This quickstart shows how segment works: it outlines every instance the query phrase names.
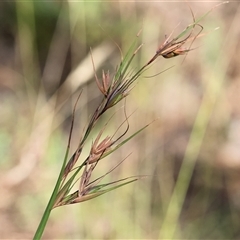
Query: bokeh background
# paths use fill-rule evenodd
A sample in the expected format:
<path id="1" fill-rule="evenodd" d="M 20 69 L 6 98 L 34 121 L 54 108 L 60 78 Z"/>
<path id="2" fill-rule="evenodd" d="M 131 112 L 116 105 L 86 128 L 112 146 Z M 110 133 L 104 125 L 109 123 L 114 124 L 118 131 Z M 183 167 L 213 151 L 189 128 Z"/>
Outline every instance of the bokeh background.
<path id="1" fill-rule="evenodd" d="M 240 6 L 238 2 L 231 2 L 214 9 L 201 23 L 206 34 L 195 41 L 192 46 L 193 50 L 186 56 L 169 59 L 159 58 L 140 79 L 125 102 L 121 102 L 114 110 L 115 115 L 108 125 L 105 134 L 112 135 L 124 120 L 123 105 L 129 115 L 130 134 L 152 121 L 148 128 L 125 145 L 111 156 L 101 161 L 94 173 L 95 177 L 102 175 L 127 156 L 123 164 L 107 177 L 106 182 L 134 175 L 149 175 L 149 177 L 87 202 L 58 208 L 53 211 L 45 231 L 44 239 L 155 239 L 159 238 L 196 239 L 240 239 L 240 83 L 239 72 Z M 117 44 L 125 54 L 141 28 L 142 32 L 138 40 L 144 44 L 132 66 L 133 71 L 144 64 L 154 55 L 159 44 L 175 29 L 173 35 L 177 36 L 193 20 L 189 5 L 196 17 L 204 14 L 217 4 L 212 2 L 198 2 L 125 1 L 0 1 L 0 201 L 0 239 L 30 239 L 35 232 L 57 178 L 65 152 L 70 126 L 72 110 L 77 95 L 82 89 L 82 94 L 77 108 L 71 152 L 75 149 L 88 120 L 101 99 L 101 95 L 94 80 L 94 74 L 89 51 L 91 46 L 97 72 L 100 77 L 102 69 L 109 70 L 112 75 L 122 59 Z M 87 154 L 95 136 L 111 115 L 106 115 L 89 139 L 83 154 Z M 170 67 L 172 68 L 160 74 L 155 75 Z"/>

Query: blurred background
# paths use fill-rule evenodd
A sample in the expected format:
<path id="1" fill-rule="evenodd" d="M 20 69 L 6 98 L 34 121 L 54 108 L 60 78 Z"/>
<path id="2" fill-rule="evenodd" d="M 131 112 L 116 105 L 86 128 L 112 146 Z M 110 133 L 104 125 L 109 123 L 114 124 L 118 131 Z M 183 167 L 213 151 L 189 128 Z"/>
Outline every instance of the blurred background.
<path id="1" fill-rule="evenodd" d="M 152 122 L 148 128 L 125 145 L 111 156 L 101 161 L 94 173 L 96 177 L 102 175 L 131 153 L 124 163 L 107 177 L 106 182 L 112 181 L 130 176 L 147 174 L 149 177 L 84 203 L 54 209 L 45 231 L 44 239 L 155 239 L 159 238 L 198 239 L 240 239 L 240 83 L 239 72 L 240 6 L 238 2 L 231 2 L 218 7 L 201 21 L 205 35 L 198 38 L 192 45 L 193 50 L 185 57 L 181 56 L 169 59 L 160 58 L 143 74 L 127 99 L 115 107 L 115 114 L 104 134 L 112 135 L 124 120 L 123 104 L 129 116 L 133 113 L 129 120 L 130 127 L 129 134 Z M 0 1 L 0 193 L 0 239 L 30 239 L 34 234 L 54 186 L 64 157 L 70 127 L 72 111 L 77 95 L 82 91 L 76 114 L 71 153 L 76 148 L 84 128 L 102 97 L 94 80 L 94 72 L 89 52 L 91 46 L 95 67 L 100 78 L 103 68 L 113 74 L 121 60 L 121 53 L 118 48 L 125 54 L 141 28 L 143 33 L 139 36 L 139 42 L 144 44 L 132 66 L 133 70 L 137 69 L 148 61 L 155 53 L 157 48 L 174 29 L 173 36 L 177 36 L 185 27 L 193 21 L 189 5 L 196 18 L 208 12 L 217 3 L 203 2 L 199 3 L 122 1 L 93 2 L 77 1 Z M 87 154 L 90 146 L 101 126 L 96 126 L 95 132 L 90 137 L 82 156 Z M 111 115 L 106 115 L 101 121 L 99 125 L 106 123 Z M 161 74 L 155 75 L 169 68 Z"/>

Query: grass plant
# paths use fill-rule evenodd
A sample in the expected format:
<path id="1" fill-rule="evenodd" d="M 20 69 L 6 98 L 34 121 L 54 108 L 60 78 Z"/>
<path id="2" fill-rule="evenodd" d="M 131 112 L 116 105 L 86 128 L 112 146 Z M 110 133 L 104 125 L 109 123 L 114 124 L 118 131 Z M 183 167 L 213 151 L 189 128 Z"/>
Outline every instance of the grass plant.
<path id="1" fill-rule="evenodd" d="M 144 44 L 138 44 L 138 38 L 141 32 L 138 33 L 136 39 L 133 43 L 117 68 L 115 74 L 103 71 L 101 79 L 97 76 L 94 64 L 94 56 L 92 56 L 93 69 L 97 86 L 103 96 L 101 101 L 92 115 L 82 135 L 77 148 L 69 159 L 69 152 L 71 144 L 71 139 L 73 131 L 75 110 L 77 103 L 82 94 L 80 94 L 75 104 L 67 148 L 62 167 L 56 184 L 51 197 L 35 235 L 33 239 L 40 239 L 46 225 L 52 209 L 66 205 L 79 203 L 92 199 L 108 192 L 136 181 L 144 176 L 136 176 L 123 178 L 107 183 L 102 184 L 101 182 L 106 176 L 117 168 L 125 159 L 101 176 L 92 180 L 92 175 L 97 166 L 101 163 L 102 159 L 114 152 L 146 128 L 148 125 L 143 127 L 129 137 L 125 137 L 129 129 L 128 121 L 129 117 L 125 112 L 125 120 L 111 136 L 102 137 L 105 129 L 109 122 L 100 130 L 92 144 L 89 154 L 85 159 L 81 160 L 81 154 L 86 142 L 98 121 L 106 112 L 124 99 L 129 95 L 137 80 L 158 57 L 170 58 L 182 55 L 186 55 L 191 49 L 192 44 L 196 38 L 198 38 L 203 29 L 199 22 L 210 13 L 212 9 L 196 20 L 192 11 L 193 22 L 186 27 L 178 36 L 172 38 L 173 31 L 160 46 L 150 60 L 137 70 L 134 71 L 131 66 L 134 59 Z M 201 117 L 197 118 L 195 127 L 192 134 L 179 176 L 169 207 L 161 232 L 164 237 L 169 237 L 169 227 L 171 230 L 171 238 L 176 230 L 176 224 L 186 194 L 186 190 L 192 174 L 195 162 L 192 158 L 197 156 L 204 134 L 211 109 L 208 113 L 204 114 L 206 108 L 204 102 L 199 114 Z M 127 128 L 117 138 L 116 136 L 120 128 L 125 124 Z M 188 42 L 191 43 L 189 48 L 182 48 Z M 78 190 L 72 191 L 75 184 L 78 184 Z M 199 31 L 194 35 L 195 27 L 199 27 Z M 204 126 L 201 131 L 198 126 Z M 196 137 L 195 132 L 198 133 Z"/>
<path id="2" fill-rule="evenodd" d="M 231 2 L 211 12 L 224 3 L 170 2 L 105 2 L 77 1 L 43 2 L 31 1 L 2 2 L 0 9 L 0 108 L 1 112 L 0 127 L 0 192 L 0 239 L 31 239 L 35 232 L 34 239 L 48 238 L 79 239 L 240 239 L 239 176 L 239 84 L 239 35 L 240 5 L 236 2 Z M 134 37 L 143 20 L 142 30 Z M 218 31 L 212 30 L 219 26 Z"/>

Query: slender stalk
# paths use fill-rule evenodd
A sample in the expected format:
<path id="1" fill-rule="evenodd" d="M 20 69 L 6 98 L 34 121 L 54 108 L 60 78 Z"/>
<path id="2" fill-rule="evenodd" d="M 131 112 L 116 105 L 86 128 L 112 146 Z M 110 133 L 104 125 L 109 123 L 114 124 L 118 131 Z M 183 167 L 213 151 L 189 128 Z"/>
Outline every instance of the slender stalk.
<path id="1" fill-rule="evenodd" d="M 45 210 L 41 220 L 35 234 L 33 238 L 35 240 L 37 240 L 41 239 L 43 233 L 46 225 L 48 221 L 51 211 L 55 202 L 56 195 L 59 187 L 60 185 L 60 183 L 61 179 L 59 174 L 59 177 L 52 194 L 50 199 Z"/>
<path id="2" fill-rule="evenodd" d="M 33 238 L 33 240 L 37 240 L 41 239 L 42 235 L 44 231 L 50 215 L 51 211 L 53 208 L 61 182 L 64 171 L 65 166 L 67 159 L 69 151 L 69 149 L 68 147 L 65 155 L 63 164 L 55 186 L 49 201 L 43 215 L 38 227 Z"/>

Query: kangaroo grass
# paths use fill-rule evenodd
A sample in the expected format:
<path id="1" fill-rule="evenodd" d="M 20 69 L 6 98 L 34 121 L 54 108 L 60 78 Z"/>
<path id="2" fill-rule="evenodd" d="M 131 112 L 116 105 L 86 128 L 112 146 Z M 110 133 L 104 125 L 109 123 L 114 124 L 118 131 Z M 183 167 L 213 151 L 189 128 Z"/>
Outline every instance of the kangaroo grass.
<path id="1" fill-rule="evenodd" d="M 183 47 L 187 42 L 192 41 L 191 45 L 200 34 L 203 28 L 199 23 L 212 9 L 201 17 L 196 20 L 193 14 L 193 22 L 189 25 L 176 37 L 170 39 L 173 34 L 173 31 L 160 46 L 150 60 L 135 72 L 132 71 L 131 66 L 132 62 L 144 44 L 138 44 L 138 38 L 135 39 L 117 69 L 112 78 L 109 72 L 102 71 L 102 77 L 100 80 L 96 73 L 93 58 L 92 61 L 96 84 L 103 96 L 101 101 L 96 109 L 93 113 L 79 142 L 78 146 L 71 157 L 69 157 L 69 151 L 71 143 L 71 138 L 73 130 L 75 110 L 76 106 L 81 94 L 79 96 L 74 107 L 68 143 L 61 170 L 59 175 L 51 197 L 35 234 L 34 239 L 40 239 L 43 233 L 52 209 L 65 205 L 74 204 L 89 200 L 116 189 L 136 181 L 145 176 L 140 176 L 128 177 L 104 184 L 100 184 L 103 178 L 109 174 L 121 164 L 125 159 L 123 160 L 112 169 L 103 175 L 93 180 L 92 179 L 92 174 L 101 160 L 112 153 L 125 144 L 131 139 L 144 130 L 149 124 L 143 127 L 128 137 L 124 138 L 129 129 L 128 118 L 129 118 L 125 112 L 125 120 L 121 125 L 126 124 L 127 126 L 124 132 L 118 137 L 114 138 L 120 127 L 117 130 L 112 136 L 107 136 L 102 139 L 105 127 L 100 130 L 91 147 L 89 154 L 86 158 L 81 160 L 81 164 L 76 165 L 80 161 L 80 157 L 85 144 L 98 121 L 106 112 L 129 95 L 133 86 L 136 81 L 159 56 L 166 58 L 171 58 L 181 55 L 185 55 L 192 49 Z M 73 186 L 78 183 L 78 190 L 72 192 Z M 197 34 L 193 34 L 195 27 L 200 28 Z M 188 35 L 181 40 L 185 35 Z"/>

